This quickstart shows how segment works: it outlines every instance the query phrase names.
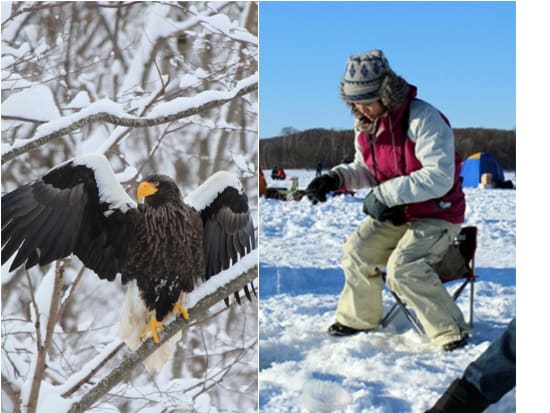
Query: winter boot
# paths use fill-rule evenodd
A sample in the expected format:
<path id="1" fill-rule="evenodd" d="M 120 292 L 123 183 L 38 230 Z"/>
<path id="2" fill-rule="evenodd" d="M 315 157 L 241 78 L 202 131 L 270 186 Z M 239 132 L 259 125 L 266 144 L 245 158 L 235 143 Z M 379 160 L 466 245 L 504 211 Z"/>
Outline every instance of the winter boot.
<path id="1" fill-rule="evenodd" d="M 467 344 L 469 339 L 469 335 L 465 334 L 461 339 L 443 345 L 443 350 L 447 352 L 450 352 L 463 347 Z"/>
<path id="2" fill-rule="evenodd" d="M 431 409 L 428 410 L 424 413 L 482 413 L 490 404 L 485 397 L 481 394 L 477 388 L 465 380 L 463 379 L 455 379 L 445 392 Z"/>
<path id="3" fill-rule="evenodd" d="M 336 322 L 330 326 L 328 330 L 328 333 L 333 336 L 340 336 L 340 337 L 353 335 L 357 334 L 361 332 L 366 332 L 373 331 L 369 329 L 361 330 L 352 328 L 344 325 L 338 322 Z"/>

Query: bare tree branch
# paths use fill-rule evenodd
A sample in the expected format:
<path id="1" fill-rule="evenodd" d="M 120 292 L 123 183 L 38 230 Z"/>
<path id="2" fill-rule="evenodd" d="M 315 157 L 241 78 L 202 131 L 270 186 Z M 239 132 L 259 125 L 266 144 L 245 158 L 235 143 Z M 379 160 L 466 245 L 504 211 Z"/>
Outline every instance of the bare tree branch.
<path id="1" fill-rule="evenodd" d="M 20 145 L 2 154 L 1 160 L 2 164 L 24 153 L 38 148 L 56 138 L 63 136 L 80 128 L 90 123 L 100 121 L 109 123 L 120 126 L 135 127 L 149 127 L 171 122 L 220 106 L 237 98 L 256 90 L 259 87 L 257 82 L 242 88 L 233 96 L 228 98 L 211 100 L 203 104 L 172 114 L 148 118 L 128 117 L 123 117 L 104 112 L 96 113 L 73 122 L 68 125 L 58 128 L 51 132 L 37 138 L 32 138 L 28 143 Z M 42 125 L 47 126 L 48 124 Z"/>
<path id="2" fill-rule="evenodd" d="M 52 340 L 54 330 L 57 320 L 57 313 L 59 305 L 64 271 L 64 261 L 56 261 L 55 275 L 46 329 L 46 334 L 43 342 L 39 341 L 41 336 L 40 331 L 40 323 L 39 325 L 40 313 L 37 314 L 37 346 L 36 365 L 32 381 L 31 389 L 27 403 L 27 413 L 35 413 L 37 406 L 38 398 L 46 364 L 46 356 Z M 38 310 L 37 306 L 34 310 Z"/>
<path id="3" fill-rule="evenodd" d="M 154 105 L 161 97 L 161 96 L 165 95 L 167 83 L 168 84 L 170 80 L 169 78 L 165 83 L 159 68 L 158 73 L 161 86 L 151 97 L 145 105 L 140 112 L 138 116 L 143 117 Z M 127 128 L 122 131 L 110 142 L 110 147 L 104 152 L 106 153 L 110 151 L 123 139 L 134 129 L 132 128 Z M 148 156 L 151 157 L 154 151 Z M 134 181 L 137 177 L 137 174 L 134 178 Z M 155 64 L 158 70 L 158 65 Z M 166 127 L 164 134 L 166 134 Z"/>
<path id="4" fill-rule="evenodd" d="M 48 9 L 58 7 L 62 7 L 64 6 L 63 2 L 56 3 L 45 2 L 41 3 L 38 3 L 32 6 L 23 8 L 19 10 L 14 11 L 9 17 L 1 22 L 2 28 L 9 22 L 18 16 L 27 13 L 35 12 L 44 9 Z M 13 6 L 12 9 L 13 12 Z"/>
<path id="5" fill-rule="evenodd" d="M 233 294 L 234 291 L 238 291 L 258 277 L 257 276 L 258 267 L 256 266 L 240 275 L 231 282 L 200 299 L 193 307 L 189 309 L 189 320 L 179 318 L 167 325 L 160 335 L 160 342 L 155 344 L 152 338 L 148 338 L 137 350 L 126 358 L 113 370 L 93 387 L 78 401 L 74 403 L 68 413 L 79 413 L 85 411 L 97 402 L 113 388 L 122 381 L 129 376 L 132 371 L 139 365 L 161 345 L 187 326 L 190 322 L 198 320 L 206 313 L 208 309 L 225 298 Z"/>
<path id="6" fill-rule="evenodd" d="M 41 3 L 38 3 L 32 6 L 23 8 L 14 12 L 7 18 L 1 23 L 2 27 L 19 15 L 57 7 L 64 7 L 66 4 L 66 2 L 61 2 L 57 3 L 53 2 L 45 2 Z M 114 8 L 127 7 L 140 2 L 138 1 L 131 1 L 129 2 L 119 2 L 115 3 L 109 2 L 89 2 L 88 6 L 102 7 L 107 8 Z"/>
<path id="7" fill-rule="evenodd" d="M 22 122 L 26 122 L 38 124 L 43 124 L 47 122 L 47 121 L 29 118 L 27 118 L 20 116 L 2 115 L 2 119 L 5 120 L 13 120 Z"/>
<path id="8" fill-rule="evenodd" d="M 60 306 L 59 312 L 57 318 L 61 319 L 67 307 L 71 301 L 73 295 L 84 273 L 85 273 L 86 267 L 82 265 L 76 276 L 70 286 L 67 295 L 62 300 Z"/>

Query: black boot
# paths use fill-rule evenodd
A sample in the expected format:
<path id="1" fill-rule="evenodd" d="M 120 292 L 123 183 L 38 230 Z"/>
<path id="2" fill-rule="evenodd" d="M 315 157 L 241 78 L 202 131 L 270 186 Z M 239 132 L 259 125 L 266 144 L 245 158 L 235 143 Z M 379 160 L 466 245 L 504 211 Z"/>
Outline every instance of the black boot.
<path id="1" fill-rule="evenodd" d="M 424 413 L 482 413 L 490 404 L 485 397 L 481 394 L 477 388 L 465 380 L 463 379 L 455 379 L 445 392 L 431 409 L 428 410 Z"/>
<path id="2" fill-rule="evenodd" d="M 469 335 L 465 334 L 460 340 L 457 340 L 447 344 L 443 345 L 443 350 L 449 352 L 450 352 L 463 347 L 467 344 L 469 339 Z"/>
<path id="3" fill-rule="evenodd" d="M 344 325 L 338 322 L 336 322 L 330 326 L 328 330 L 328 334 L 335 336 L 348 336 L 357 334 L 361 332 L 365 332 L 372 331 L 369 329 L 361 330 L 352 328 Z"/>

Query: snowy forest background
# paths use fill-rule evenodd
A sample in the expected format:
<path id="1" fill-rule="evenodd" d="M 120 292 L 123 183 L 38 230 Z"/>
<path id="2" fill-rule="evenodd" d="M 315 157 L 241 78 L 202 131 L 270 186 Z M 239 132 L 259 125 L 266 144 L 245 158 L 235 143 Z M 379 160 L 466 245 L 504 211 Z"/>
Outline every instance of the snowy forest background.
<path id="1" fill-rule="evenodd" d="M 257 90 L 258 74 L 257 4 L 253 2 L 130 2 L 126 3 L 76 2 L 2 2 L 2 194 L 43 175 L 49 168 L 76 155 L 99 151 L 107 156 L 129 194 L 134 197 L 136 180 L 155 171 L 174 177 L 185 195 L 218 169 L 235 172 L 243 181 L 255 218 L 257 214 Z M 119 283 L 101 281 L 75 258 L 49 267 L 7 273 L 7 265 L 2 267 L 2 411 L 81 411 L 74 403 L 130 355 L 128 349 L 118 338 L 118 321 L 125 291 Z M 124 379 L 88 411 L 114 412 L 209 411 L 257 411 L 257 329 L 258 317 L 257 302 L 226 308 L 222 301 L 213 308 L 208 318 L 198 321 L 183 331 L 184 337 L 168 365 L 157 376 L 149 376 L 142 365 L 124 372 Z M 62 272 L 61 284 L 51 281 Z"/>

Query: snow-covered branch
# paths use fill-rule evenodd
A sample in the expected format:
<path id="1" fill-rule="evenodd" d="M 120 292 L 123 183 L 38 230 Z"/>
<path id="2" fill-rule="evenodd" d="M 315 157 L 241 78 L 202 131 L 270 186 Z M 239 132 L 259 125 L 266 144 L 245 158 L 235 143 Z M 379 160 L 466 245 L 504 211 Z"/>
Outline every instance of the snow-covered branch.
<path id="1" fill-rule="evenodd" d="M 88 392 L 72 405 L 68 413 L 79 413 L 85 411 L 97 402 L 112 389 L 130 375 L 130 373 L 160 346 L 192 322 L 200 320 L 204 316 L 208 309 L 236 291 L 240 290 L 257 278 L 258 267 L 255 266 L 242 273 L 227 284 L 218 287 L 213 291 L 207 288 L 195 291 L 195 298 L 196 302 L 189 308 L 189 319 L 185 320 L 180 317 L 169 324 L 160 334 L 160 341 L 157 345 L 150 337 L 133 353 L 127 357 L 114 369 L 89 390 Z M 255 259 L 256 254 L 254 252 L 243 258 Z"/>
<path id="2" fill-rule="evenodd" d="M 120 105 L 108 100 L 102 100 L 94 103 L 77 113 L 48 122 L 40 126 L 33 137 L 21 142 L 17 141 L 3 152 L 1 158 L 2 164 L 24 153 L 37 148 L 55 139 L 65 135 L 93 122 L 105 122 L 119 126 L 134 127 L 151 127 L 175 121 L 225 104 L 238 97 L 243 96 L 258 89 L 257 74 L 256 74 L 240 82 L 236 88 L 228 92 L 216 91 L 205 91 L 192 98 L 177 98 L 172 101 L 160 104 L 154 108 L 147 117 L 135 117 L 123 111 Z"/>
<path id="3" fill-rule="evenodd" d="M 217 171 L 227 170 L 241 177 L 252 211 L 257 211 L 258 97 L 258 2 L 36 2 L 2 2 L 2 154 L 2 191 L 9 191 L 46 173 L 51 167 L 79 155 L 104 152 L 127 191 L 135 190 L 135 181 L 155 172 L 173 177 L 185 196 Z M 51 267 L 9 272 L 7 263 L 2 268 L 2 410 L 11 411 L 26 409 L 37 364 L 38 345 L 44 345 L 49 320 L 57 320 L 46 356 L 45 369 L 41 369 L 37 412 L 64 411 L 125 358 L 129 350 L 116 339 L 124 287 L 100 280 L 74 259 L 67 263 L 59 303 L 49 308 L 42 304 L 51 303 L 54 275 Z M 254 411 L 257 407 L 257 305 L 223 307 L 219 304 L 199 325 L 182 330 L 185 340 L 178 346 L 159 376 L 149 377 L 145 368 L 137 368 L 100 403 L 106 410 L 137 411 L 203 410 L 206 398 L 215 410 Z M 187 296 L 187 305 L 191 306 L 199 288 Z M 49 309 L 57 306 L 57 313 L 48 318 Z M 242 383 L 252 384 L 245 391 Z"/>

